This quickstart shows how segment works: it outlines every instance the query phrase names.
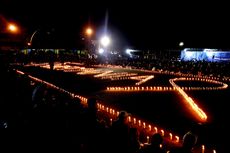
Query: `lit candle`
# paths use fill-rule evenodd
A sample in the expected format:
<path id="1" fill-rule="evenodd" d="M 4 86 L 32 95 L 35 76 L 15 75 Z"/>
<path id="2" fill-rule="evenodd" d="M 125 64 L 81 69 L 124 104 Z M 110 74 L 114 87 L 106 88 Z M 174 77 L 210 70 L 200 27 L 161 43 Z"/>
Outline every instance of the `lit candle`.
<path id="1" fill-rule="evenodd" d="M 178 142 L 179 144 L 179 136 L 175 136 L 177 144 Z"/>
<path id="2" fill-rule="evenodd" d="M 129 115 L 128 120 L 130 123 L 131 121 L 131 117 Z"/>
<path id="3" fill-rule="evenodd" d="M 117 111 L 117 116 L 119 116 L 119 111 Z"/>
<path id="4" fill-rule="evenodd" d="M 158 131 L 157 127 L 154 127 L 155 133 L 159 132 Z"/>
<path id="5" fill-rule="evenodd" d="M 206 152 L 205 151 L 205 147 L 206 146 L 202 145 L 202 153 Z"/>
<path id="6" fill-rule="evenodd" d="M 161 135 L 164 136 L 164 130 L 161 130 Z"/>
<path id="7" fill-rule="evenodd" d="M 112 126 L 113 121 L 111 117 L 110 120 L 110 125 Z"/>
<path id="8" fill-rule="evenodd" d="M 136 118 L 133 119 L 134 123 L 135 125 L 136 123 Z"/>
<path id="9" fill-rule="evenodd" d="M 151 125 L 147 126 L 149 127 L 149 131 L 151 131 Z"/>
<path id="10" fill-rule="evenodd" d="M 170 139 L 171 141 L 172 139 L 172 133 L 169 133 Z"/>
<path id="11" fill-rule="evenodd" d="M 149 145 L 149 136 L 147 136 L 147 142 Z"/>
<path id="12" fill-rule="evenodd" d="M 141 125 L 141 120 L 138 121 L 139 125 L 140 127 Z"/>

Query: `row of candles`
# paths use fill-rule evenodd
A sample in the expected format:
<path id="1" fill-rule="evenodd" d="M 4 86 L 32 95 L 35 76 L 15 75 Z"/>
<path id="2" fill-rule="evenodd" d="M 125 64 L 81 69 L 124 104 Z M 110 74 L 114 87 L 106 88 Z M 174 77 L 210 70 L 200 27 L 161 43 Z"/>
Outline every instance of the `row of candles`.
<path id="1" fill-rule="evenodd" d="M 155 70 L 151 70 L 135 69 L 130 67 L 124 68 L 121 66 L 114 65 L 116 66 L 110 65 L 95 65 L 95 67 L 99 67 L 104 68 L 104 67 L 115 68 L 129 69 L 130 71 L 130 69 L 137 70 L 144 72 L 156 73 L 165 74 L 173 75 L 178 76 L 185 77 L 202 78 L 206 79 L 219 80 L 226 81 L 230 81 L 230 77 L 225 77 L 227 76 L 220 78 L 222 77 L 218 77 L 203 75 L 186 74 L 184 74 L 184 73 L 168 71 L 164 71 L 160 70 L 160 71 Z M 45 68 L 49 68 L 49 64 L 48 63 L 44 63 L 40 64 L 31 63 L 31 64 L 26 65 L 29 66 L 44 66 Z M 82 63 L 66 62 L 65 61 L 64 65 L 72 64 L 76 64 L 82 66 L 83 66 Z M 61 63 L 56 62 L 55 64 L 55 68 L 57 65 L 61 65 Z M 73 71 L 75 71 L 74 68 L 71 68 L 70 72 Z M 74 67 L 73 65 L 72 67 Z M 67 69 L 66 71 L 68 71 Z"/>
<path id="2" fill-rule="evenodd" d="M 170 79 L 169 81 L 171 84 L 186 101 L 195 113 L 199 118 L 201 122 L 206 122 L 207 120 L 207 116 L 203 110 L 194 102 L 194 100 L 185 93 L 184 90 L 174 83 L 174 81 L 175 81 L 179 78 L 174 78 L 176 79 Z"/>
<path id="3" fill-rule="evenodd" d="M 109 91 L 118 92 L 122 92 L 143 91 L 153 92 L 156 91 L 175 91 L 177 90 L 176 87 L 172 87 L 156 86 L 144 86 L 146 87 L 140 86 L 128 86 L 120 87 L 116 86 L 118 87 L 107 87 L 106 90 Z M 220 87 L 180 87 L 181 89 L 186 91 L 187 90 L 218 90 L 225 89 L 229 86 L 228 85 L 224 85 Z"/>
<path id="4" fill-rule="evenodd" d="M 131 115 L 128 117 L 128 121 L 130 125 L 135 125 L 139 128 L 145 130 L 149 135 L 155 133 L 160 133 L 163 137 L 168 136 L 169 140 L 170 140 L 174 143 L 179 143 L 180 141 L 180 140 L 179 136 L 175 135 L 173 135 L 170 131 L 169 133 L 165 132 L 166 131 L 161 128 L 157 127 L 150 124 L 148 124 L 140 119 L 133 117 Z M 53 84 L 35 77 L 28 75 L 29 78 L 36 82 L 42 83 L 46 85 L 51 88 L 58 90 L 63 93 L 65 93 L 69 95 L 73 98 L 78 98 L 80 99 L 82 104 L 85 105 L 87 105 L 87 98 L 70 92 L 64 89 Z M 113 121 L 113 118 L 115 118 L 119 115 L 120 111 L 108 106 L 104 105 L 100 102 L 97 102 L 97 105 L 98 111 L 102 111 L 102 112 L 106 113 L 107 116 L 110 117 L 110 121 Z M 21 71 L 17 70 L 15 71 L 23 76 L 25 73 Z M 149 136 L 147 136 L 147 140 L 149 141 Z"/>
<path id="5" fill-rule="evenodd" d="M 187 74 L 169 71 L 165 71 L 149 70 L 144 70 L 136 69 L 144 72 L 147 72 L 155 73 L 164 74 L 177 76 L 186 77 L 201 78 L 207 79 L 218 80 L 226 81 L 230 81 L 230 77 L 224 77 L 220 78 L 222 77 L 218 77 L 203 75 Z"/>
<path id="6" fill-rule="evenodd" d="M 153 124 L 148 124 L 140 119 L 133 117 L 130 115 L 129 117 L 128 115 L 128 120 L 129 124 L 133 126 L 134 125 L 142 130 L 145 130 L 148 134 L 146 137 L 147 143 L 150 143 L 150 139 L 149 135 L 151 135 L 155 133 L 160 133 L 163 137 L 168 139 L 169 140 L 173 143 L 181 143 L 180 138 L 178 135 L 172 134 L 172 132 L 166 132 L 161 128 L 151 125 Z M 73 98 L 78 98 L 80 99 L 82 104 L 84 105 L 88 105 L 87 104 L 88 99 L 87 98 L 70 92 L 53 84 L 35 77 L 28 75 L 29 78 L 36 82 L 39 82 L 45 84 L 50 87 L 60 91 L 61 92 L 66 93 Z M 111 123 L 113 120 L 113 118 L 115 118 L 119 115 L 120 111 L 116 110 L 111 107 L 104 105 L 100 102 L 98 102 L 97 105 L 98 111 L 102 111 L 107 114 L 106 115 L 110 117 L 113 116 L 110 119 Z M 201 145 L 201 152 L 204 153 L 205 153 L 205 145 Z M 22 75 L 26 74 L 24 72 L 17 70 L 16 71 L 17 73 Z M 213 148 L 212 153 L 216 153 L 216 150 L 214 149 Z M 172 80 L 171 79 L 171 83 L 174 83 Z M 177 90 L 179 90 L 178 86 L 177 88 L 176 86 Z M 176 84 L 172 85 L 174 86 Z"/>

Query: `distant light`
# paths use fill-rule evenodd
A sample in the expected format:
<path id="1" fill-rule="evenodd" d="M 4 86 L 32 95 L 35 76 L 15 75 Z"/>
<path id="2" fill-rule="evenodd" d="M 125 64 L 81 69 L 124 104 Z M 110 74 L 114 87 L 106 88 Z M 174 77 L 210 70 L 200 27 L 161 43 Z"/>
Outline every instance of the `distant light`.
<path id="1" fill-rule="evenodd" d="M 130 54 L 132 50 L 130 49 L 126 49 L 126 53 L 129 54 Z"/>
<path id="2" fill-rule="evenodd" d="M 14 33 L 18 31 L 18 30 L 17 26 L 13 24 L 9 24 L 8 26 L 8 30 Z"/>
<path id="3" fill-rule="evenodd" d="M 29 46 L 31 46 L 31 43 L 29 42 L 26 44 Z"/>
<path id="4" fill-rule="evenodd" d="M 99 50 L 99 54 L 103 54 L 104 50 L 105 49 L 101 48 Z"/>
<path id="5" fill-rule="evenodd" d="M 180 42 L 179 45 L 180 47 L 184 46 L 184 42 Z"/>
<path id="6" fill-rule="evenodd" d="M 89 36 L 92 35 L 93 31 L 91 28 L 87 28 L 86 30 L 86 34 Z"/>
<path id="7" fill-rule="evenodd" d="M 103 46 L 106 47 L 110 44 L 110 40 L 108 36 L 103 36 L 100 41 Z"/>

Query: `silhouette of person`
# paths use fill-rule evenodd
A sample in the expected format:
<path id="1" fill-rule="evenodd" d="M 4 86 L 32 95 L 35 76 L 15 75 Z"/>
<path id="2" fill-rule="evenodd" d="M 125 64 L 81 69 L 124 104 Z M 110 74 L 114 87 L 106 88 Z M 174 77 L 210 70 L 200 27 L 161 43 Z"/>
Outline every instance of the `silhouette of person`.
<path id="1" fill-rule="evenodd" d="M 197 141 L 197 136 L 195 135 L 191 132 L 187 132 L 183 137 L 183 143 L 181 147 L 172 149 L 170 152 L 171 153 L 191 153 L 193 152 L 193 148 L 195 145 Z"/>
<path id="2" fill-rule="evenodd" d="M 128 152 L 129 135 L 129 131 L 128 118 L 129 114 L 125 111 L 121 111 L 119 114 L 118 119 L 112 123 L 111 131 L 112 137 L 112 149 L 110 150 L 117 152 Z"/>
<path id="3" fill-rule="evenodd" d="M 162 149 L 160 145 L 162 145 L 163 141 L 163 137 L 160 135 L 162 134 L 156 133 L 152 135 L 151 140 L 151 144 L 143 149 L 142 152 L 147 153 L 166 153 L 166 152 L 163 148 Z"/>

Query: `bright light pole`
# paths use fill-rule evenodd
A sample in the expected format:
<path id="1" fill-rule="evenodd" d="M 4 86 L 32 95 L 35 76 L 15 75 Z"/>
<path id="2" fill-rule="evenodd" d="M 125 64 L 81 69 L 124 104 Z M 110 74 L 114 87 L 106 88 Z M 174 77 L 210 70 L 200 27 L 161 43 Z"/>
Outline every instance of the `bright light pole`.
<path id="1" fill-rule="evenodd" d="M 185 46 L 184 45 L 184 42 L 180 42 L 179 45 L 181 47 Z"/>
<path id="2" fill-rule="evenodd" d="M 93 32 L 92 28 L 88 27 L 85 31 L 87 39 L 86 37 L 86 48 L 87 48 L 90 53 L 91 51 L 91 46 L 90 48 L 91 44 L 91 37 L 93 33 Z"/>
<path id="3" fill-rule="evenodd" d="M 110 38 L 107 36 L 103 36 L 100 41 L 100 43 L 101 43 L 103 47 L 107 47 L 110 43 Z"/>
<path id="4" fill-rule="evenodd" d="M 109 37 L 105 35 L 100 39 L 99 46 L 99 52 L 101 55 L 102 53 L 105 58 L 106 63 L 108 59 L 107 55 L 109 53 L 107 52 L 108 46 L 109 46 L 111 42 Z"/>

